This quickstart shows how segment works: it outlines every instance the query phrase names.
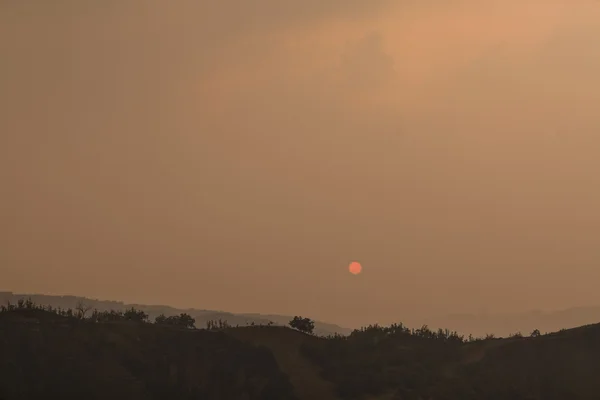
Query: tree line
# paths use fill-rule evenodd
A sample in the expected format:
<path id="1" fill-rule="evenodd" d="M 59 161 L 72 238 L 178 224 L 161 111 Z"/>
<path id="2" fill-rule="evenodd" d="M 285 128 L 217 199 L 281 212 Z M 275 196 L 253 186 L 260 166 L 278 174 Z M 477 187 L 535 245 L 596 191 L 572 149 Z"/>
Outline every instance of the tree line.
<path id="1" fill-rule="evenodd" d="M 128 321 L 143 323 L 151 323 L 149 316 L 146 312 L 131 307 L 123 311 L 117 310 L 100 311 L 80 302 L 75 308 L 66 308 L 40 305 L 35 303 L 29 298 L 27 299 L 20 299 L 14 304 L 9 301 L 6 305 L 0 305 L 0 313 L 22 310 L 39 310 L 49 312 L 63 317 L 88 321 L 98 323 Z M 161 325 L 174 326 L 191 329 L 195 328 L 195 319 L 187 313 L 182 313 L 178 315 L 168 316 L 162 314 L 156 317 L 153 323 L 157 325 Z"/>
<path id="2" fill-rule="evenodd" d="M 60 316 L 100 323 L 107 322 L 130 321 L 144 323 L 153 323 L 157 325 L 177 327 L 191 329 L 196 329 L 195 318 L 186 313 L 168 316 L 161 314 L 152 321 L 146 312 L 132 307 L 123 311 L 117 310 L 99 311 L 80 301 L 75 308 L 65 308 L 39 305 L 29 299 L 20 299 L 15 303 L 8 302 L 4 305 L 0 305 L 0 313 L 18 310 L 41 310 L 53 313 Z M 347 336 L 336 334 L 325 336 L 326 339 L 339 340 L 353 339 L 361 337 L 369 337 L 376 341 L 380 338 L 390 336 L 405 335 L 452 343 L 465 343 L 497 339 L 493 334 L 489 334 L 484 337 L 479 337 L 459 335 L 456 331 L 445 329 L 432 330 L 426 324 L 419 328 L 408 328 L 400 322 L 389 326 L 371 325 L 354 330 Z M 296 315 L 288 324 L 291 328 L 310 335 L 314 334 L 315 323 L 312 319 Z M 221 330 L 233 327 L 225 320 L 207 320 L 205 330 Z M 528 336 L 533 337 L 541 336 L 540 330 L 536 329 Z M 508 336 L 515 339 L 524 337 L 518 332 Z M 253 321 L 247 325 L 256 326 Z M 272 321 L 267 326 L 274 325 Z"/>
<path id="3" fill-rule="evenodd" d="M 152 323 L 156 325 L 176 327 L 190 329 L 197 329 L 195 318 L 186 313 L 182 313 L 168 316 L 163 314 L 157 315 L 152 322 L 147 312 L 131 307 L 123 311 L 119 310 L 109 310 L 101 311 L 90 306 L 82 302 L 78 303 L 75 308 L 46 306 L 35 303 L 30 297 L 26 299 L 19 299 L 15 304 L 8 301 L 6 305 L 0 305 L 0 313 L 5 313 L 23 310 L 36 310 L 48 312 L 63 317 L 76 320 L 83 320 L 95 323 L 123 322 Z M 232 327 L 226 320 L 219 319 L 215 320 L 208 320 L 204 329 L 211 331 L 217 331 L 227 329 Z M 254 326 L 263 326 L 252 322 L 247 325 Z M 270 320 L 265 326 L 275 325 Z"/>

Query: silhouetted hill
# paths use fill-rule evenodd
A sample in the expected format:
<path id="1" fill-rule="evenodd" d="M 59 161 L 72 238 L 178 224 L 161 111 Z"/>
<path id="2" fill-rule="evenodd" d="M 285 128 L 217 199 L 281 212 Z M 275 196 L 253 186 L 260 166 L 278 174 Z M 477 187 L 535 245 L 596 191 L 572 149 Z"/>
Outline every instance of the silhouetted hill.
<path id="1" fill-rule="evenodd" d="M 280 370 L 270 350 L 246 344 L 225 333 L 158 326 L 153 324 L 129 322 L 98 323 L 59 316 L 43 310 L 17 310 L 0 314 L 0 398 L 5 400 L 22 399 L 163 399 L 167 400 L 184 399 L 293 399 L 293 389 L 287 378 Z"/>
<path id="2" fill-rule="evenodd" d="M 322 376 L 335 384 L 339 395 L 344 398 L 360 398 L 364 396 L 387 396 L 394 399 L 433 399 L 437 400 L 500 399 L 505 400 L 600 399 L 600 325 L 593 325 L 535 337 L 516 337 L 504 339 L 490 339 L 465 342 L 443 333 L 410 334 L 405 331 L 377 327 L 353 334 L 349 338 L 309 343 L 303 347 L 304 354 L 322 368 Z"/>
<path id="3" fill-rule="evenodd" d="M 92 299 L 84 297 L 66 295 L 64 296 L 33 294 L 17 294 L 10 292 L 0 292 L 0 304 L 5 304 L 9 301 L 15 305 L 19 299 L 23 300 L 30 298 L 34 303 L 39 304 L 49 305 L 55 308 L 76 308 L 78 304 L 82 303 L 92 308 L 101 311 L 107 311 L 111 310 L 122 311 L 128 308 L 134 307 L 147 313 L 152 320 L 158 315 L 163 314 L 167 316 L 178 315 L 184 312 L 195 318 L 197 327 L 205 327 L 207 322 L 219 320 L 227 321 L 231 326 L 262 325 L 267 325 L 270 321 L 278 325 L 286 326 L 293 316 L 273 315 L 266 315 L 255 313 L 237 314 L 221 311 L 194 309 L 180 309 L 163 305 L 128 304 L 124 302 Z M 333 324 L 315 321 L 315 335 L 349 334 L 352 330 Z"/>
<path id="4" fill-rule="evenodd" d="M 310 335 L 283 327 L 245 327 L 243 328 L 232 328 L 225 330 L 228 334 L 241 340 L 254 345 L 268 347 L 273 353 L 282 371 L 289 377 L 297 395 L 301 399 L 337 399 L 334 384 L 320 377 L 320 369 L 306 357 L 302 353 L 302 347 L 325 339 Z"/>
<path id="5" fill-rule="evenodd" d="M 399 323 L 388 327 L 372 326 L 353 331 L 349 336 L 318 337 L 280 326 L 213 326 L 211 330 L 176 327 L 171 320 L 157 319 L 156 323 L 148 323 L 145 313 L 131 309 L 125 312 L 96 312 L 86 316 L 76 310 L 41 309 L 30 301 L 2 308 L 0 318 L 0 398 L 7 400 L 49 398 L 85 399 L 279 399 L 452 400 L 600 400 L 600 323 L 543 335 L 536 331 L 531 337 L 515 336 L 505 339 L 464 337 L 449 330 L 409 329 Z M 185 313 L 178 318 L 187 321 Z"/>
<path id="6" fill-rule="evenodd" d="M 524 338 L 500 341 L 494 345 L 483 345 L 481 359 L 476 362 L 466 364 L 456 371 L 456 375 L 453 379 L 456 385 L 460 381 L 461 388 L 448 393 L 454 395 L 461 394 L 464 398 L 549 399 L 600 399 L 600 324 L 596 324 L 533 338 Z"/>

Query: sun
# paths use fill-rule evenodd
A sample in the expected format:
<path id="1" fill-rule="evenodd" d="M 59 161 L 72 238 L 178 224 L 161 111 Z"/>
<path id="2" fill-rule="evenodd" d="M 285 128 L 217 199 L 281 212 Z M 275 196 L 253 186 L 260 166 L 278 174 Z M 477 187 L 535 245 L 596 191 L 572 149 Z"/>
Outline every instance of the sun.
<path id="1" fill-rule="evenodd" d="M 360 274 L 362 271 L 362 267 L 360 263 L 355 261 L 354 261 L 350 263 L 348 269 L 351 274 L 356 275 Z"/>

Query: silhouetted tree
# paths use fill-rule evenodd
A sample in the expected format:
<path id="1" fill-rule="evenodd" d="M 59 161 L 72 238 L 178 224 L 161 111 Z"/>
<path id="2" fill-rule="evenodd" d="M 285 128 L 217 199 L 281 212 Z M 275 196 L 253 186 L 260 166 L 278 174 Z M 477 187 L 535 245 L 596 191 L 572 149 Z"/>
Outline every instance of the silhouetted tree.
<path id="1" fill-rule="evenodd" d="M 35 304 L 30 297 L 24 302 L 25 309 L 29 309 L 30 310 L 36 308 L 36 306 Z"/>
<path id="2" fill-rule="evenodd" d="M 305 333 L 312 334 L 314 330 L 314 321 L 308 318 L 304 318 L 300 316 L 295 316 L 289 323 L 290 327 L 291 327 Z"/>
<path id="3" fill-rule="evenodd" d="M 168 317 L 163 314 L 161 314 L 155 318 L 155 324 L 160 325 L 164 325 L 177 326 L 190 329 L 195 328 L 195 319 L 187 313 L 182 313 L 177 316 L 168 316 Z"/>
<path id="4" fill-rule="evenodd" d="M 92 307 L 89 305 L 87 305 L 81 301 L 79 301 L 76 306 L 77 316 L 79 319 L 83 319 L 85 318 L 87 313 Z"/>
<path id="5" fill-rule="evenodd" d="M 225 320 L 217 319 L 219 320 L 210 320 L 206 322 L 206 329 L 211 331 L 218 330 L 222 330 L 230 327 L 229 323 Z"/>
<path id="6" fill-rule="evenodd" d="M 167 323 L 167 317 L 163 314 L 159 314 L 155 319 L 155 324 L 160 325 L 166 325 Z"/>
<path id="7" fill-rule="evenodd" d="M 125 320 L 140 322 L 147 322 L 149 317 L 148 314 L 141 310 L 138 310 L 132 307 L 132 308 L 128 309 L 124 312 L 123 316 Z"/>
<path id="8" fill-rule="evenodd" d="M 179 321 L 179 326 L 187 328 L 195 328 L 195 319 L 190 315 L 186 313 L 182 313 L 177 317 Z"/>
<path id="9" fill-rule="evenodd" d="M 90 316 L 90 320 L 97 322 L 111 322 L 122 321 L 125 319 L 124 315 L 122 311 L 118 311 L 112 310 L 99 312 L 98 310 L 94 310 Z"/>
<path id="10" fill-rule="evenodd" d="M 537 337 L 539 337 L 541 334 L 539 330 L 537 329 L 535 329 L 535 330 L 531 332 L 530 336 L 534 338 Z"/>

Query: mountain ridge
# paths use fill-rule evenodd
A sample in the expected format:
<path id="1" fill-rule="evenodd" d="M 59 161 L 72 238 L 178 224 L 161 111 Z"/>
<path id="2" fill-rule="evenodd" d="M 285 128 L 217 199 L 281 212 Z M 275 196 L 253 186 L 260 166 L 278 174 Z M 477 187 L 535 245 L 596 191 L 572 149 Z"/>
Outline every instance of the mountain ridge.
<path id="1" fill-rule="evenodd" d="M 518 333 L 526 335 L 537 329 L 542 332 L 555 332 L 561 330 L 595 323 L 600 320 L 600 306 L 593 305 L 566 308 L 552 311 L 534 310 L 517 313 L 453 313 L 435 317 L 420 318 L 419 321 L 410 321 L 413 326 L 427 325 L 433 328 L 449 328 L 465 335 L 484 336 L 488 334 L 505 337 Z M 0 304 L 6 304 L 8 300 L 14 303 L 20 299 L 30 298 L 36 303 L 74 309 L 80 301 L 101 311 L 122 310 L 132 307 L 145 311 L 152 319 L 160 314 L 177 315 L 183 312 L 190 314 L 195 318 L 198 327 L 202 327 L 209 321 L 222 320 L 233 326 L 264 325 L 271 323 L 278 325 L 287 325 L 293 316 L 275 314 L 251 313 L 237 313 L 225 311 L 194 308 L 179 308 L 167 305 L 130 303 L 120 301 L 95 299 L 83 296 L 16 293 L 9 291 L 0 291 Z M 350 328 L 323 321 L 315 321 L 315 334 L 325 336 L 337 334 L 349 335 L 355 327 Z M 405 321 L 400 316 L 399 321 Z"/>
<path id="2" fill-rule="evenodd" d="M 0 304 L 15 303 L 20 299 L 24 300 L 30 298 L 35 304 L 42 304 L 65 308 L 76 308 L 79 303 L 99 311 L 123 311 L 130 307 L 146 312 L 152 320 L 161 314 L 168 316 L 186 313 L 195 318 L 197 327 L 203 327 L 210 321 L 226 321 L 230 326 L 263 325 L 273 324 L 285 326 L 294 317 L 285 315 L 253 313 L 234 313 L 225 311 L 190 308 L 179 308 L 166 305 L 128 303 L 121 301 L 95 299 L 82 296 L 68 295 L 55 295 L 16 293 L 9 291 L 0 291 Z M 352 329 L 321 321 L 315 321 L 315 334 L 325 336 L 337 334 L 344 335 L 350 334 Z"/>

